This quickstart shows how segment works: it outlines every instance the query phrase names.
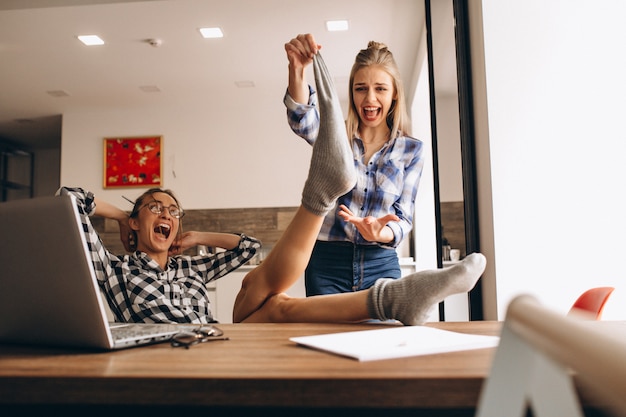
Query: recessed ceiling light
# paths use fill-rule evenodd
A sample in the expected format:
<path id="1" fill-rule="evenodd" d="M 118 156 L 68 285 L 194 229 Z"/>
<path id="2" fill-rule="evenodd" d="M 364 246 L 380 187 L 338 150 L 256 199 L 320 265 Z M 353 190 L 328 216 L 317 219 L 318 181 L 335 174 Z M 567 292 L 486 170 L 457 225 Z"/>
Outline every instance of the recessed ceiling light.
<path id="1" fill-rule="evenodd" d="M 221 38 L 224 36 L 222 30 L 218 27 L 213 27 L 211 28 L 200 28 L 199 30 L 201 34 L 204 38 Z"/>
<path id="2" fill-rule="evenodd" d="M 78 36 L 78 38 L 81 42 L 88 46 L 101 45 L 105 44 L 104 43 L 104 42 L 99 36 L 95 35 L 82 35 Z"/>
<path id="3" fill-rule="evenodd" d="M 347 20 L 331 20 L 326 22 L 326 26 L 328 31 L 346 31 L 349 29 L 349 25 Z"/>
<path id="4" fill-rule="evenodd" d="M 161 91 L 159 87 L 155 85 L 146 85 L 138 87 L 140 90 L 146 93 L 152 93 L 159 92 Z"/>
<path id="5" fill-rule="evenodd" d="M 236 81 L 235 83 L 238 88 L 250 88 L 255 87 L 255 83 L 253 81 L 245 80 L 243 81 Z"/>

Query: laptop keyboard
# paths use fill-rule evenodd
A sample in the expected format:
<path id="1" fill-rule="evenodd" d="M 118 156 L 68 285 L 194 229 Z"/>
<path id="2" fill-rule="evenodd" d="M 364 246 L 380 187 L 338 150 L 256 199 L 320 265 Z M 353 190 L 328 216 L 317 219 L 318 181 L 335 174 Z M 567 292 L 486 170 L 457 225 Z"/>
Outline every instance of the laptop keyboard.
<path id="1" fill-rule="evenodd" d="M 134 339 L 159 335 L 164 334 L 173 334 L 197 327 L 192 325 L 160 324 L 111 324 L 111 330 L 114 340 L 119 340 Z"/>

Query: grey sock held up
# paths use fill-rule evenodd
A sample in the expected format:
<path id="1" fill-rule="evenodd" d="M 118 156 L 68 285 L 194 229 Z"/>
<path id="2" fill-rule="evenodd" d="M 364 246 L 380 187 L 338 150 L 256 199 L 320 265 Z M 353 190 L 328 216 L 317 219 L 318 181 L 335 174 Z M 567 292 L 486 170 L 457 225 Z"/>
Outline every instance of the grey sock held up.
<path id="1" fill-rule="evenodd" d="M 324 216 L 335 206 L 337 198 L 351 190 L 355 186 L 356 178 L 353 153 L 348 138 L 339 100 L 330 74 L 319 52 L 313 59 L 314 72 L 317 90 L 320 119 L 319 135 L 313 145 L 312 156 L 308 175 L 302 194 L 302 204 L 308 210 L 317 215 Z"/>

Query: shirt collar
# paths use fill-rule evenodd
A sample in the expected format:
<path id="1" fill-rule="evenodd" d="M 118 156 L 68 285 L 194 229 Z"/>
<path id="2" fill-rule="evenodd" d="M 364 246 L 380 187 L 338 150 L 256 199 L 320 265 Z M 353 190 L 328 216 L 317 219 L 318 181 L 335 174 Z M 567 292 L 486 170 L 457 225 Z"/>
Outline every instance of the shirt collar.
<path id="1" fill-rule="evenodd" d="M 361 155 L 364 151 L 364 146 L 362 138 L 358 135 L 358 131 L 353 139 L 353 141 L 356 143 L 358 148 L 361 153 Z M 400 135 L 395 136 L 397 137 L 392 138 L 383 144 L 383 145 L 379 151 L 383 151 L 387 148 L 391 146 Z"/>
<path id="2" fill-rule="evenodd" d="M 159 264 L 148 255 L 144 252 L 136 250 L 132 255 L 135 260 L 147 269 L 150 269 L 162 271 L 162 269 Z M 172 261 L 171 256 L 168 260 L 168 268 Z"/>

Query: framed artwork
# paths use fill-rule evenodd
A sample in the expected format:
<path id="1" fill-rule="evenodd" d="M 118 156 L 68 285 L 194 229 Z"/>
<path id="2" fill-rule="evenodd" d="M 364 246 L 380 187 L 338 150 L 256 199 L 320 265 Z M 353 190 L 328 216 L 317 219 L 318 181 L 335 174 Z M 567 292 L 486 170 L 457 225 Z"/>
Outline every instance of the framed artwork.
<path id="1" fill-rule="evenodd" d="M 162 136 L 146 136 L 144 137 L 117 137 L 104 139 L 104 188 L 125 187 L 160 187 L 162 183 L 162 161 L 161 154 L 163 141 Z"/>

